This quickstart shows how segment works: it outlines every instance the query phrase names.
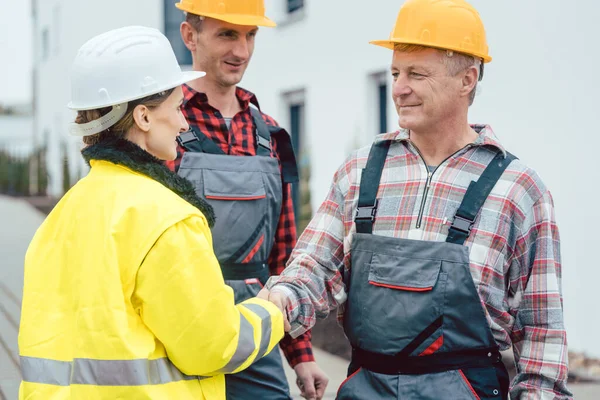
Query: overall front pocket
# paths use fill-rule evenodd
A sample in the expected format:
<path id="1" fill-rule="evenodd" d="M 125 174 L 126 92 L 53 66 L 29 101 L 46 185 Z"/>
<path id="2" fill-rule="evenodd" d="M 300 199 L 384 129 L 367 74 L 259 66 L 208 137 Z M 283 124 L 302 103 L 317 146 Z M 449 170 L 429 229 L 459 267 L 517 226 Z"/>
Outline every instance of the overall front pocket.
<path id="1" fill-rule="evenodd" d="M 272 237 L 270 230 L 273 224 L 267 211 L 267 205 L 266 191 L 261 173 L 246 171 L 235 171 L 211 170 L 207 169 L 203 171 L 203 197 L 213 206 L 216 217 L 216 223 L 212 230 L 215 250 L 220 261 L 234 263 L 250 262 L 253 258 L 262 261 L 268 257 L 268 246 L 264 246 L 265 238 Z"/>
<path id="2" fill-rule="evenodd" d="M 361 297 L 365 302 L 363 313 L 366 317 L 367 323 L 362 326 L 369 331 L 367 337 L 374 339 L 368 343 L 362 342 L 371 351 L 378 351 L 389 354 L 419 355 L 426 346 L 441 338 L 447 274 L 442 271 L 442 264 L 440 260 L 409 258 L 391 254 L 374 253 L 371 263 L 365 266 L 368 270 L 368 279 L 364 287 L 364 292 Z"/>

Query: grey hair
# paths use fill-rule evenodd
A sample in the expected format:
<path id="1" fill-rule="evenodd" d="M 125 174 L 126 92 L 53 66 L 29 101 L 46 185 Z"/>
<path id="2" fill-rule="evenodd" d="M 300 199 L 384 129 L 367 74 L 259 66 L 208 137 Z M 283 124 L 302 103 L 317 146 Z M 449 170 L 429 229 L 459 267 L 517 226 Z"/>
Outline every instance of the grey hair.
<path id="1" fill-rule="evenodd" d="M 482 59 L 466 54 L 449 50 L 435 49 L 443 56 L 442 61 L 446 67 L 448 72 L 451 76 L 455 76 L 469 67 L 475 66 L 477 70 L 477 75 L 478 79 L 469 96 L 469 105 L 473 104 L 476 93 L 477 85 L 480 79 L 480 75 L 482 72 Z M 406 52 L 418 52 L 430 48 L 430 47 L 412 44 L 397 43 L 394 48 L 395 51 Z"/>

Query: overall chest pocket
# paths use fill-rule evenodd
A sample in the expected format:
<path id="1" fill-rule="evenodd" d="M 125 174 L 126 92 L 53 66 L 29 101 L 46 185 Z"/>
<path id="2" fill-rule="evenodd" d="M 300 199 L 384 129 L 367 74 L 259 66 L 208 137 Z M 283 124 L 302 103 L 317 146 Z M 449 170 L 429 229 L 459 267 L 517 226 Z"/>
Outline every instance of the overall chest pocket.
<path id="1" fill-rule="evenodd" d="M 216 217 L 216 222 L 212 230 L 214 248 L 220 262 L 245 263 L 256 257 L 267 258 L 266 251 L 261 251 L 262 246 L 268 234 L 269 216 L 267 212 L 267 192 L 263 180 L 262 173 L 250 171 L 229 171 L 204 169 L 202 173 L 203 177 L 203 197 L 213 206 Z"/>
<path id="2" fill-rule="evenodd" d="M 365 299 L 368 299 L 368 308 L 364 314 L 368 322 L 365 326 L 371 330 L 374 339 L 379 337 L 380 343 L 385 343 L 385 353 L 404 353 L 408 355 L 418 355 L 429 344 L 441 335 L 442 330 L 447 274 L 443 272 L 441 260 L 412 258 L 397 254 L 389 254 L 375 253 L 368 265 L 368 278 L 365 284 Z M 371 342 L 370 348 L 380 346 Z"/>

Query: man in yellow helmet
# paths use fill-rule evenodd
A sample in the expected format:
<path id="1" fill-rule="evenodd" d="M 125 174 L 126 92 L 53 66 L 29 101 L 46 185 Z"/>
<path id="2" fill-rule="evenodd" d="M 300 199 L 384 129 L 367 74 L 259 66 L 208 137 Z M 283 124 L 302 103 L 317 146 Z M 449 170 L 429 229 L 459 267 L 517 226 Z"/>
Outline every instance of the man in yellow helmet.
<path id="1" fill-rule="evenodd" d="M 468 112 L 485 64 L 490 61 L 483 24 L 477 11 L 464 0 L 407 0 L 401 8 L 391 38 L 371 43 L 392 49 L 393 98 L 399 117 L 400 130 L 378 136 L 372 146 L 355 151 L 335 173 L 330 193 L 301 237 L 284 274 L 268 281 L 269 299 L 288 312 L 292 336 L 299 335 L 336 307 L 353 350 L 348 379 L 340 387 L 337 399 L 507 399 L 510 393 L 511 399 L 572 399 L 567 386 L 567 349 L 562 306 L 559 237 L 551 194 L 538 175 L 502 147 L 489 125 L 468 125 Z M 513 346 L 518 373 L 511 384 L 500 352 Z"/>
<path id="2" fill-rule="evenodd" d="M 194 184 L 197 192 L 213 207 L 217 219 L 212 230 L 214 248 L 226 281 L 234 290 L 238 302 L 256 295 L 271 274 L 280 274 L 296 242 L 296 228 L 291 195 L 291 183 L 297 180 L 297 171 L 289 135 L 269 116 L 261 112 L 254 94 L 238 86 L 251 59 L 259 26 L 274 27 L 275 23 L 266 17 L 263 0 L 182 0 L 175 5 L 187 15 L 181 26 L 182 39 L 192 55 L 193 69 L 205 71 L 206 77 L 183 86 L 184 96 L 182 110 L 192 130 L 180 136 L 179 157 L 168 165 Z M 242 373 L 226 377 L 228 399 L 277 400 L 291 398 L 279 351 L 274 351 Z M 309 331 L 294 339 L 287 335 L 280 344 L 290 364 L 295 370 L 299 387 L 306 398 L 322 398 L 328 379 L 314 361 Z"/>

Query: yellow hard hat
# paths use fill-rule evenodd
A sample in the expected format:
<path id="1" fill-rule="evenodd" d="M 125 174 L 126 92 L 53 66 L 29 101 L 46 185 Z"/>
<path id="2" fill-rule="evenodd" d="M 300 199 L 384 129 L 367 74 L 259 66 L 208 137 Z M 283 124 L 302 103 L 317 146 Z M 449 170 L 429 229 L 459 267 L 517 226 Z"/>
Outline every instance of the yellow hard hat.
<path id="1" fill-rule="evenodd" d="M 274 27 L 277 24 L 265 16 L 264 0 L 180 0 L 180 2 L 176 3 L 176 7 L 183 11 L 197 15 L 208 17 L 239 25 Z"/>
<path id="2" fill-rule="evenodd" d="M 388 40 L 376 40 L 369 43 L 391 49 L 397 44 L 413 44 L 459 52 L 483 59 L 486 63 L 492 60 L 488 53 L 485 30 L 479 14 L 473 6 L 463 0 L 407 0 L 400 9 L 395 26 Z"/>

